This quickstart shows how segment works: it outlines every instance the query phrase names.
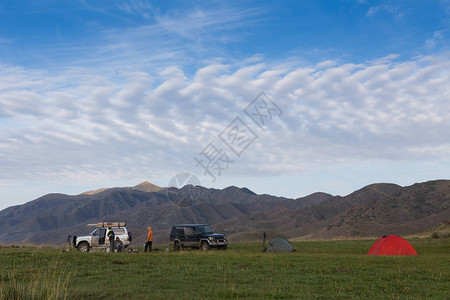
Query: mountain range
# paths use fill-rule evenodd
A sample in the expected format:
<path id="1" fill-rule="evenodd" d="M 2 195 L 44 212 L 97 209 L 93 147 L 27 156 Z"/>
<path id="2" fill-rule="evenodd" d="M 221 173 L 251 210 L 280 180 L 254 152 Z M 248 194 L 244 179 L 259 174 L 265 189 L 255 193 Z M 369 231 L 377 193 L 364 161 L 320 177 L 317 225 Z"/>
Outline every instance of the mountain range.
<path id="1" fill-rule="evenodd" d="M 223 189 L 215 189 L 189 185 L 179 188 L 162 188 L 146 181 L 134 187 L 107 188 L 83 193 L 79 195 L 48 194 L 25 204 L 11 207 L 0 211 L 0 243 L 62 244 L 66 240 L 68 235 L 84 235 L 93 230 L 87 224 L 102 221 L 125 221 L 129 230 L 133 232 L 134 244 L 139 245 L 145 243 L 146 229 L 150 225 L 155 233 L 155 243 L 167 243 L 171 225 L 179 223 L 209 223 L 218 232 L 227 234 L 231 241 L 239 241 L 260 240 L 264 231 L 271 237 L 282 235 L 294 240 L 313 239 L 329 239 L 359 237 L 376 237 L 389 234 L 410 235 L 428 230 L 450 220 L 450 180 L 436 180 L 403 187 L 395 184 L 381 183 L 369 185 L 346 196 L 335 196 L 320 192 L 296 199 L 257 194 L 248 189 L 231 186 Z"/>

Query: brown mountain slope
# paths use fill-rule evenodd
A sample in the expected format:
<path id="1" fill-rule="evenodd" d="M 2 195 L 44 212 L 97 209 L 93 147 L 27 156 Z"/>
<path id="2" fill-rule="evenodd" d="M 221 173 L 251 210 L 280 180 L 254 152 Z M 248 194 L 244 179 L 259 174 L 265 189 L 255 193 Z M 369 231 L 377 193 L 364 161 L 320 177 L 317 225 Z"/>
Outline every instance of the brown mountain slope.
<path id="1" fill-rule="evenodd" d="M 121 189 L 132 189 L 147 192 L 156 192 L 161 190 L 162 188 L 148 181 L 145 181 L 133 187 L 124 187 Z M 85 192 L 80 195 L 94 195 L 108 190 L 112 188 L 101 188 L 94 190 Z"/>
<path id="2" fill-rule="evenodd" d="M 172 188 L 162 189 L 156 192 L 148 192 L 135 188 L 111 188 L 95 194 L 84 194 L 73 196 L 58 194 L 50 194 L 20 206 L 11 207 L 0 212 L 0 242 L 18 242 L 53 243 L 64 240 L 70 234 L 87 234 L 89 229 L 84 226 L 89 223 L 94 223 L 100 220 L 107 221 L 121 220 L 127 222 L 129 228 L 133 230 L 137 239 L 144 238 L 146 227 L 150 225 L 155 229 L 155 243 L 159 240 L 167 241 L 168 233 L 174 223 L 209 223 L 215 225 L 219 225 L 235 217 L 244 216 L 256 211 L 267 212 L 278 206 L 297 208 L 322 201 L 332 195 L 317 194 L 295 200 L 267 195 L 258 195 L 245 188 L 229 187 L 222 190 L 199 187 L 186 186 L 180 189 Z"/>
<path id="3" fill-rule="evenodd" d="M 238 216 L 221 225 L 236 238 L 241 238 L 243 229 L 246 237 L 251 236 L 260 237 L 262 232 L 270 229 L 296 239 L 329 239 L 336 238 L 380 236 L 386 234 L 396 234 L 405 235 L 423 231 L 438 225 L 450 219 L 450 181 L 444 180 L 438 180 L 402 187 L 392 184 L 374 184 L 367 186 L 344 197 L 337 196 L 313 205 L 298 209 L 291 209 L 280 206 L 269 212 L 252 212 L 247 216 Z"/>
<path id="4" fill-rule="evenodd" d="M 331 203 L 324 202 L 319 205 L 335 209 L 336 215 L 317 222 L 310 222 L 301 229 L 288 230 L 290 235 L 298 237 L 304 235 L 314 238 L 327 238 L 361 236 L 377 236 L 387 234 L 396 234 L 405 235 L 422 231 L 438 225 L 446 220 L 450 220 L 450 181 L 441 180 L 415 184 L 408 187 L 401 187 L 392 185 L 378 184 L 369 186 Z M 304 212 L 300 212 L 300 218 L 305 217 Z"/>
<path id="5" fill-rule="evenodd" d="M 64 242 L 68 234 L 87 234 L 90 230 L 85 224 L 101 221 L 127 221 L 129 229 L 133 231 L 136 243 L 140 244 L 145 239 L 146 227 L 150 225 L 154 228 L 156 242 L 167 242 L 171 226 L 176 223 L 207 223 L 229 235 L 232 240 L 258 240 L 264 231 L 272 235 L 279 234 L 298 239 L 305 239 L 377 236 L 394 233 L 402 235 L 425 231 L 450 219 L 450 180 L 438 180 L 402 187 L 392 184 L 375 184 L 367 186 L 344 197 L 317 193 L 302 198 L 292 199 L 267 195 L 258 195 L 245 188 L 230 187 L 220 190 L 201 187 L 186 186 L 180 189 L 166 188 L 150 191 L 155 188 L 151 183 L 145 182 L 132 188 L 110 188 L 97 193 L 72 196 L 60 194 L 50 194 L 25 204 L 8 208 L 0 212 L 0 242 L 5 243 L 30 242 L 43 244 Z"/>

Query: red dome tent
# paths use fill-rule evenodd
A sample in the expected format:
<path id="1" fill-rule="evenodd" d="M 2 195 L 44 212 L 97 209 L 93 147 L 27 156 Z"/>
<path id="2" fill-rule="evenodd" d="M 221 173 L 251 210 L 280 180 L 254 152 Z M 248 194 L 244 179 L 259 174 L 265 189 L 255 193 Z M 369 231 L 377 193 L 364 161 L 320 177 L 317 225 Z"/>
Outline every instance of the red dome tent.
<path id="1" fill-rule="evenodd" d="M 370 249 L 366 255 L 418 255 L 415 250 L 408 241 L 399 236 L 393 235 L 384 236 L 375 242 Z"/>

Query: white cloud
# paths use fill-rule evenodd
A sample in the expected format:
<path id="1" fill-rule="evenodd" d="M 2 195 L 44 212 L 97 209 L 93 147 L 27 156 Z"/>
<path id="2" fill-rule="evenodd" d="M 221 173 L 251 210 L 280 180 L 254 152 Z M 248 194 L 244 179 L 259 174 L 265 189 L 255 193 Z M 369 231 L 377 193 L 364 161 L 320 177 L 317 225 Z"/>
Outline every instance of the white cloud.
<path id="1" fill-rule="evenodd" d="M 220 6 L 213 9 L 197 9 L 193 7 L 187 10 L 183 9 L 174 9 L 164 14 L 160 12 L 153 15 L 151 4 L 145 1 L 129 1 L 120 5 L 120 9 L 130 14 L 129 18 L 125 23 L 131 22 L 133 26 L 109 28 L 105 27 L 99 31 L 95 27 L 95 37 L 91 37 L 84 41 L 82 47 L 78 42 L 76 46 L 68 44 L 64 47 L 51 50 L 63 57 L 71 57 L 63 62 L 66 64 L 87 66 L 95 64 L 99 68 L 110 71 L 120 70 L 124 68 L 142 68 L 143 66 L 154 69 L 165 68 L 169 65 L 192 65 L 196 61 L 200 61 L 225 55 L 223 45 L 231 43 L 235 43 L 244 39 L 246 34 L 244 30 L 238 30 L 258 25 L 267 11 L 261 8 L 228 8 Z M 104 8 L 103 14 L 115 17 L 122 21 L 124 14 L 115 15 L 110 9 Z M 135 22 L 134 14 L 142 14 L 146 22 Z M 98 12 L 97 8 L 90 8 Z"/>
<path id="2" fill-rule="evenodd" d="M 423 47 L 426 52 L 429 53 L 436 50 L 436 48 L 437 48 L 442 45 L 445 44 L 446 40 L 444 35 L 443 32 L 439 31 L 435 31 L 437 32 L 434 32 L 432 37 L 426 40 L 424 45 Z"/>
<path id="3" fill-rule="evenodd" d="M 128 14 L 139 15 L 146 19 L 150 18 L 152 16 L 154 9 L 152 5 L 149 1 L 143 0 L 131 0 L 127 2 L 121 2 L 118 6 L 118 8 L 128 13 Z"/>
<path id="4" fill-rule="evenodd" d="M 380 6 L 376 6 L 370 7 L 366 14 L 368 16 L 373 16 L 377 14 L 379 14 L 383 12 L 387 12 L 397 17 L 401 17 L 403 14 L 398 7 L 391 5 L 378 5 Z"/>
<path id="5" fill-rule="evenodd" d="M 171 66 L 151 73 L 147 71 L 125 71 L 108 77 L 91 69 L 74 69 L 55 75 L 3 65 L 0 74 L 0 150 L 1 180 L 35 180 L 39 179 L 76 181 L 81 182 L 101 178 L 127 179 L 152 177 L 156 174 L 171 174 L 183 170 L 200 173 L 192 159 L 212 140 L 226 150 L 217 135 L 237 116 L 241 116 L 259 137 L 243 154 L 229 170 L 229 174 L 302 174 L 329 164 L 375 160 L 419 161 L 429 159 L 447 159 L 450 151 L 450 114 L 449 108 L 450 80 L 450 63 L 446 55 L 417 58 L 409 61 L 396 62 L 394 56 L 361 64 L 341 64 L 329 61 L 306 67 L 267 64 L 260 60 L 243 66 L 213 62 L 197 70 L 194 75 L 188 75 L 180 66 Z M 266 132 L 261 132 L 242 111 L 253 98 L 265 90 L 283 111 L 283 115 L 271 123 Z"/>

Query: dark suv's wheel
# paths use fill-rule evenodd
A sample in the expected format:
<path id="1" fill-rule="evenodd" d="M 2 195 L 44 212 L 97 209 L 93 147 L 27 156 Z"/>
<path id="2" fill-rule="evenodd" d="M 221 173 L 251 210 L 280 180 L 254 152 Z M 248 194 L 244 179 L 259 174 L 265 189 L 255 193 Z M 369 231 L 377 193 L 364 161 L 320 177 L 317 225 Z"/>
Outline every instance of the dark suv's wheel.
<path id="1" fill-rule="evenodd" d="M 88 243 L 86 242 L 80 242 L 78 245 L 78 250 L 81 252 L 89 252 L 89 250 L 90 248 Z"/>
<path id="2" fill-rule="evenodd" d="M 210 248 L 209 244 L 207 243 L 209 242 L 204 241 L 201 243 L 200 250 L 204 251 L 208 251 Z"/>
<path id="3" fill-rule="evenodd" d="M 174 245 L 174 251 L 178 251 L 183 250 L 181 244 L 179 242 L 175 242 Z"/>

